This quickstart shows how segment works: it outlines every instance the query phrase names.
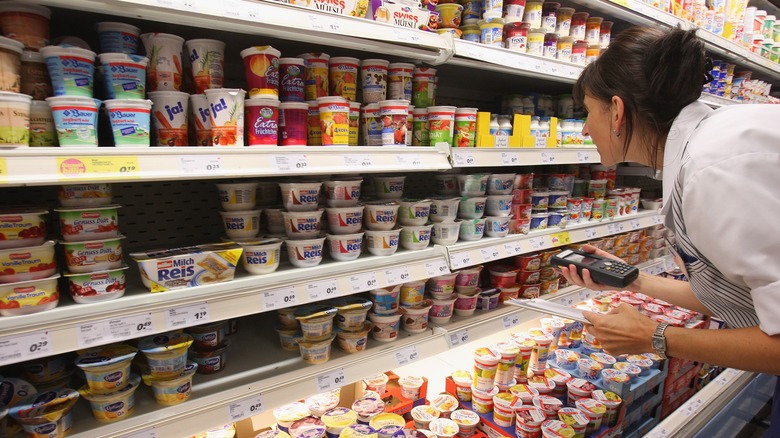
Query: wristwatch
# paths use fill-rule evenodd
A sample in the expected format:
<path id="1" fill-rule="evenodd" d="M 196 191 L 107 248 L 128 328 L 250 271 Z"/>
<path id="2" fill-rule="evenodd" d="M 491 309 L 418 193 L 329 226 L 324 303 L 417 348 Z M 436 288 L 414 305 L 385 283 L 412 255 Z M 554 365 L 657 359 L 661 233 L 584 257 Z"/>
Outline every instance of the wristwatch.
<path id="1" fill-rule="evenodd" d="M 669 324 L 665 323 L 659 323 L 652 337 L 652 344 L 653 348 L 658 355 L 665 359 L 667 358 L 666 352 L 667 348 L 666 338 L 664 334 Z"/>

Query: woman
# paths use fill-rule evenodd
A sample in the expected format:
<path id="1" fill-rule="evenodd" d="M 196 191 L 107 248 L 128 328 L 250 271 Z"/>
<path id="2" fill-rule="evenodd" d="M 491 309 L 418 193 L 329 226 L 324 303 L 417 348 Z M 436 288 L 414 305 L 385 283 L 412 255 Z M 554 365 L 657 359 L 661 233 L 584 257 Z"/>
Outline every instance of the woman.
<path id="1" fill-rule="evenodd" d="M 591 325 L 587 328 L 611 354 L 633 354 L 657 350 L 664 355 L 757 372 L 780 375 L 780 235 L 775 224 L 780 216 L 780 105 L 736 105 L 714 111 L 698 101 L 703 86 L 710 78 L 702 42 L 690 31 L 635 27 L 622 32 L 596 61 L 587 66 L 575 85 L 574 94 L 589 113 L 583 133 L 591 136 L 606 166 L 625 161 L 637 162 L 663 171 L 664 210 L 667 226 L 675 232 L 678 264 L 686 269 L 690 283 L 642 274 L 628 289 L 724 320 L 729 328 L 722 330 L 699 330 L 671 327 L 656 323 L 626 304 L 607 315 L 584 312 Z M 560 269 L 567 281 L 596 291 L 610 288 L 594 283 L 586 269 L 580 278 L 574 266 Z M 767 436 L 780 436 L 780 382 L 776 386 L 772 430 Z M 612 258 L 608 253 L 586 245 L 585 251 Z"/>

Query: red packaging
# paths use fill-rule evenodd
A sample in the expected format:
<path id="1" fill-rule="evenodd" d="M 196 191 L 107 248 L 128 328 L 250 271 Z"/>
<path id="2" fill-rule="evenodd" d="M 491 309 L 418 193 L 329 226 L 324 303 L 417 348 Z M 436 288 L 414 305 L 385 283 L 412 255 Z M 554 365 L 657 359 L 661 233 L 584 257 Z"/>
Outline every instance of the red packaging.
<path id="1" fill-rule="evenodd" d="M 278 98 L 279 92 L 279 65 L 278 58 L 281 56 L 279 51 L 269 46 L 257 46 L 242 50 L 241 55 L 244 61 L 246 80 L 249 87 L 248 94 L 250 98 L 255 98 L 265 96 L 273 98 Z"/>
<path id="2" fill-rule="evenodd" d="M 607 179 L 607 171 L 605 170 L 595 170 L 591 169 L 591 179 L 596 180 L 603 180 Z"/>
<path id="3" fill-rule="evenodd" d="M 531 216 L 532 212 L 532 204 L 528 203 L 521 204 L 517 204 L 513 203 L 512 206 L 511 213 L 514 218 L 520 220 L 529 220 Z"/>
<path id="4" fill-rule="evenodd" d="M 513 189 L 513 204 L 531 204 L 531 197 L 534 189 Z"/>
<path id="5" fill-rule="evenodd" d="M 279 58 L 279 64 L 280 78 L 279 97 L 282 102 L 305 102 L 304 91 L 304 60 L 301 58 Z"/>
<path id="6" fill-rule="evenodd" d="M 540 270 L 532 271 L 527 271 L 521 270 L 517 276 L 518 283 L 525 285 L 532 284 L 538 284 L 541 279 L 541 275 L 540 277 L 541 272 Z"/>
<path id="7" fill-rule="evenodd" d="M 276 146 L 278 142 L 278 134 L 279 102 L 271 99 L 246 99 L 245 104 L 246 114 L 245 118 L 246 122 L 246 132 L 249 146 Z"/>
<path id="8" fill-rule="evenodd" d="M 538 298 L 540 294 L 540 283 L 534 284 L 525 284 L 520 286 L 519 297 L 522 298 Z"/>
<path id="9" fill-rule="evenodd" d="M 533 189 L 533 183 L 534 173 L 527 173 L 525 174 L 516 174 L 515 176 L 514 185 L 515 189 Z"/>
<path id="10" fill-rule="evenodd" d="M 502 288 L 506 288 L 514 286 L 517 282 L 517 268 L 507 265 L 494 265 L 489 268 L 491 287 Z"/>
<path id="11" fill-rule="evenodd" d="M 514 262 L 515 266 L 520 268 L 523 271 L 539 271 L 541 267 L 541 258 L 540 254 L 529 254 L 527 255 L 522 255 L 514 257 Z"/>
<path id="12" fill-rule="evenodd" d="M 309 105 L 304 102 L 284 102 L 280 104 L 279 113 L 279 141 L 281 146 L 307 146 L 308 127 L 307 123 L 308 119 L 308 111 Z"/>

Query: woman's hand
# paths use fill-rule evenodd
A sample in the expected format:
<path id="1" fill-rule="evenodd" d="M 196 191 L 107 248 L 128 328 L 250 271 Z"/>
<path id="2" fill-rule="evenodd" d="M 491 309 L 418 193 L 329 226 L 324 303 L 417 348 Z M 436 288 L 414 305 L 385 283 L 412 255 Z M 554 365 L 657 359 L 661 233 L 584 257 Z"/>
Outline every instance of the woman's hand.
<path id="1" fill-rule="evenodd" d="M 590 321 L 591 325 L 585 326 L 588 332 L 597 338 L 605 351 L 612 355 L 629 354 L 638 354 L 652 352 L 652 336 L 658 324 L 642 314 L 632 306 L 623 303 L 608 314 L 602 314 L 583 311 L 584 316 Z"/>
<path id="2" fill-rule="evenodd" d="M 558 267 L 561 273 L 570 284 L 575 284 L 582 287 L 597 291 L 606 290 L 622 290 L 622 288 L 617 288 L 597 283 L 593 281 L 588 270 L 584 268 L 582 277 L 577 273 L 577 269 L 573 264 L 568 267 Z M 590 245 L 583 245 L 582 251 L 588 253 L 592 253 L 598 256 L 618 261 L 625 264 L 625 261 L 617 257 L 595 247 Z"/>

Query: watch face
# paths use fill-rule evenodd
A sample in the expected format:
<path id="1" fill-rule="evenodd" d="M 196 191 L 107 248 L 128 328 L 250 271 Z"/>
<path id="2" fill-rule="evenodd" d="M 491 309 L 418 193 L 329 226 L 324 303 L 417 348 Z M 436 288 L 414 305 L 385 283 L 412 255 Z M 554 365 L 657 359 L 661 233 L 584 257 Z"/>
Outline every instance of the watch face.
<path id="1" fill-rule="evenodd" d="M 665 349 L 665 340 L 662 338 L 653 337 L 652 341 L 653 347 L 656 351 L 664 351 Z"/>

